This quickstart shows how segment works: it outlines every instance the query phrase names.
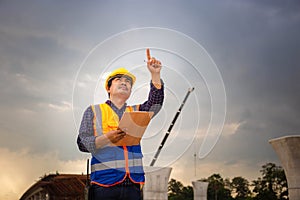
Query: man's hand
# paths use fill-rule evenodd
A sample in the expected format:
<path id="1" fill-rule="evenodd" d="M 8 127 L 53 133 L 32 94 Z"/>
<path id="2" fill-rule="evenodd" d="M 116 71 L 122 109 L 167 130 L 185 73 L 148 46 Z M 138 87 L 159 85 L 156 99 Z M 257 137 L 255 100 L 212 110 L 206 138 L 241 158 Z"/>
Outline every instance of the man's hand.
<path id="1" fill-rule="evenodd" d="M 122 139 L 126 136 L 126 133 L 123 131 L 119 129 L 117 130 L 113 130 L 105 134 L 105 136 L 111 141 L 109 142 L 115 143 Z"/>
<path id="2" fill-rule="evenodd" d="M 119 129 L 118 130 L 114 130 L 110 131 L 105 134 L 96 137 L 95 142 L 96 149 L 99 149 L 109 144 L 118 142 L 120 140 L 126 136 L 126 133 L 123 131 Z"/>
<path id="3" fill-rule="evenodd" d="M 160 73 L 162 66 L 160 61 L 155 59 L 155 58 L 150 56 L 150 50 L 148 49 L 146 49 L 147 59 L 147 66 L 149 71 L 150 71 L 152 77 L 152 82 L 156 88 L 160 89 L 161 87 Z"/>
<path id="4" fill-rule="evenodd" d="M 160 61 L 155 59 L 155 58 L 150 56 L 150 49 L 146 49 L 147 59 L 147 66 L 150 72 L 153 73 L 159 73 L 160 71 L 162 66 Z"/>

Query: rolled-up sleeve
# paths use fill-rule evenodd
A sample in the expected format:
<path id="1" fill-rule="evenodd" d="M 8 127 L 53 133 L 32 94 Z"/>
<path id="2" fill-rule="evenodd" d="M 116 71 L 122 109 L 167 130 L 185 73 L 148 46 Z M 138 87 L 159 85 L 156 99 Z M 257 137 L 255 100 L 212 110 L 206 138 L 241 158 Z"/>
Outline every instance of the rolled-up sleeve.
<path id="1" fill-rule="evenodd" d="M 83 115 L 80 127 L 79 132 L 77 139 L 77 144 L 80 151 L 85 152 L 91 152 L 89 153 L 95 152 L 96 147 L 95 146 L 95 139 L 93 127 L 93 121 L 94 115 L 91 106 L 85 110 L 85 111 Z"/>
<path id="2" fill-rule="evenodd" d="M 162 84 L 160 89 L 158 89 L 154 86 L 152 82 L 150 84 L 150 89 L 147 101 L 140 105 L 139 110 L 142 111 L 153 111 L 155 116 L 160 110 L 163 104 L 164 98 L 164 84 L 162 80 L 161 79 Z"/>

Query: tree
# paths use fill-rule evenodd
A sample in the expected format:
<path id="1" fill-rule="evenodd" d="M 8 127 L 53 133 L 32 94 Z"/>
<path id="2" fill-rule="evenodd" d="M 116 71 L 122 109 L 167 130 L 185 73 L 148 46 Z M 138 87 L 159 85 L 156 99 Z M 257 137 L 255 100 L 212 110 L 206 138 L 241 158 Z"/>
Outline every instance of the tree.
<path id="1" fill-rule="evenodd" d="M 176 179 L 171 179 L 168 184 L 168 192 L 169 190 L 168 199 L 171 200 L 193 200 L 193 188 L 190 186 L 185 187 L 181 182 L 174 180 Z"/>
<path id="2" fill-rule="evenodd" d="M 285 174 L 283 169 L 279 166 L 277 166 L 273 163 L 268 163 L 264 165 L 263 165 L 261 170 L 260 171 L 262 174 L 262 178 L 258 178 L 258 179 L 253 181 L 253 185 L 254 187 L 253 192 L 257 193 L 257 194 L 254 199 L 257 200 L 261 200 L 265 199 L 272 200 L 288 200 L 287 182 Z"/>
<path id="3" fill-rule="evenodd" d="M 247 198 L 251 193 L 251 192 L 249 188 L 249 183 L 245 178 L 241 177 L 236 177 L 232 179 L 231 185 L 232 191 L 235 195 L 235 198 L 233 199 L 239 200 L 243 200 Z"/>
<path id="4" fill-rule="evenodd" d="M 208 200 L 232 200 L 230 188 L 224 183 L 226 183 L 223 179 L 220 174 L 214 174 L 212 175 L 206 179 L 202 179 L 202 181 L 206 181 L 209 182 L 208 187 L 208 195 L 207 193 Z"/>

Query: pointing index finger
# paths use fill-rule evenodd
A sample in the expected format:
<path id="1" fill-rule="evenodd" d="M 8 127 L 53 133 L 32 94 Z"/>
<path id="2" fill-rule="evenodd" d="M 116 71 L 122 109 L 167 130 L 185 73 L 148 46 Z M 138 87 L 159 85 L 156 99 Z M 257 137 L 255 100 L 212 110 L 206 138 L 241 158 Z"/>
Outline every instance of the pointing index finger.
<path id="1" fill-rule="evenodd" d="M 146 51 L 148 62 L 151 58 L 150 53 L 150 49 L 148 48 L 147 47 Z"/>

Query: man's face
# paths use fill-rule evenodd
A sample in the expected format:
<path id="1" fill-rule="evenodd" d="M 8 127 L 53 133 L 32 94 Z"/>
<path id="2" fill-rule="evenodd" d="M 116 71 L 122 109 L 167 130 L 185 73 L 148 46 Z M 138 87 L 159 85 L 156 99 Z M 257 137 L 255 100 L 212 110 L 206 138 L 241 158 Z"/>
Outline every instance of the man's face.
<path id="1" fill-rule="evenodd" d="M 121 95 L 126 98 L 130 98 L 129 97 L 131 93 L 132 84 L 132 80 L 129 77 L 125 76 L 117 76 L 112 80 L 111 85 L 108 91 L 110 94 L 110 96 Z"/>

